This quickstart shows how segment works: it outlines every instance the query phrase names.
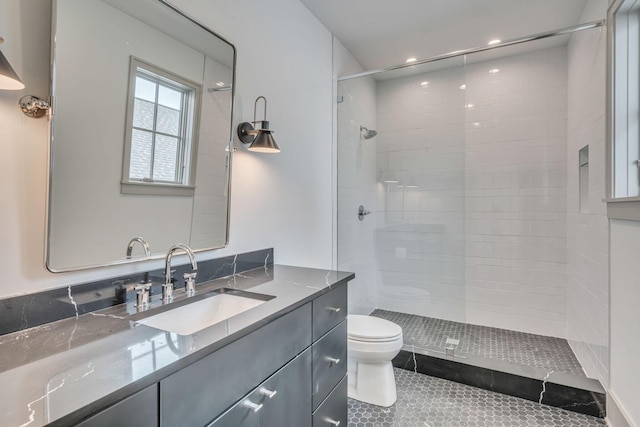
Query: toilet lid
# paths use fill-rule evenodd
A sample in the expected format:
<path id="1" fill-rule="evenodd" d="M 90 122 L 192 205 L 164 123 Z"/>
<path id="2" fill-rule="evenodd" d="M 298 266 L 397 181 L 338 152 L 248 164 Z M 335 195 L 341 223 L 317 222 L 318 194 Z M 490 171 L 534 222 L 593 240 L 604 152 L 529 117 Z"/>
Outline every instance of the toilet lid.
<path id="1" fill-rule="evenodd" d="M 358 315 L 348 315 L 348 337 L 355 340 L 362 341 L 392 341 L 402 336 L 402 331 L 401 327 L 394 323 L 380 318 L 370 316 Z"/>

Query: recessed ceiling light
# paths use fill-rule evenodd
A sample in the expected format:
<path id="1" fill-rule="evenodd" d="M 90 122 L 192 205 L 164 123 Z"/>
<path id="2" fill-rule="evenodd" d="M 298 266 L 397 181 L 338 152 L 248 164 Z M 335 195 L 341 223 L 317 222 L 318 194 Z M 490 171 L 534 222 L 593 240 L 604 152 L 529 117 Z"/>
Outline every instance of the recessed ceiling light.
<path id="1" fill-rule="evenodd" d="M 428 81 L 424 81 L 419 84 L 423 87 L 427 87 L 429 84 L 429 82 Z"/>
<path id="2" fill-rule="evenodd" d="M 418 188 L 418 186 L 416 185 L 407 185 L 406 188 Z"/>
<path id="3" fill-rule="evenodd" d="M 386 180 L 382 182 L 390 184 L 395 184 L 399 183 L 399 181 L 393 180 Z"/>
<path id="4" fill-rule="evenodd" d="M 499 39 L 494 39 L 490 41 L 489 40 L 488 45 L 492 45 L 497 44 L 503 42 Z"/>
<path id="5" fill-rule="evenodd" d="M 459 90 L 465 90 L 466 88 L 466 84 L 462 84 L 459 88 L 461 89 Z"/>
<path id="6" fill-rule="evenodd" d="M 474 122 L 473 125 L 475 127 L 480 127 L 481 123 L 479 122 Z"/>
<path id="7" fill-rule="evenodd" d="M 466 108 L 473 108 L 474 106 L 474 104 L 468 103 L 470 104 L 466 104 L 465 107 Z"/>
<path id="8" fill-rule="evenodd" d="M 406 62 L 406 63 L 410 63 L 418 61 L 417 60 L 417 58 L 413 57 L 411 57 L 407 59 Z"/>
<path id="9" fill-rule="evenodd" d="M 500 69 L 496 68 L 492 69 L 488 72 L 491 74 L 496 74 L 500 72 Z"/>

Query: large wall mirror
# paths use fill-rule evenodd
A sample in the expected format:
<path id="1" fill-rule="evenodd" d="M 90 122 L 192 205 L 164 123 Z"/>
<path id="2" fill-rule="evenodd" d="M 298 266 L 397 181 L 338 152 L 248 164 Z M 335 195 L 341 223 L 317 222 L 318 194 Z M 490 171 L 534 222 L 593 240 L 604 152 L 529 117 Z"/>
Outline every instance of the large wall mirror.
<path id="1" fill-rule="evenodd" d="M 46 263 L 49 270 L 56 272 L 133 262 L 148 258 L 140 245 L 135 245 L 131 254 L 127 255 L 128 243 L 139 236 L 149 244 L 152 258 L 163 256 L 170 246 L 181 242 L 198 251 L 223 247 L 228 243 L 228 228 L 231 154 L 230 150 L 235 56 L 235 47 L 161 0 L 54 0 L 53 19 L 53 113 L 51 137 L 47 255 Z"/>

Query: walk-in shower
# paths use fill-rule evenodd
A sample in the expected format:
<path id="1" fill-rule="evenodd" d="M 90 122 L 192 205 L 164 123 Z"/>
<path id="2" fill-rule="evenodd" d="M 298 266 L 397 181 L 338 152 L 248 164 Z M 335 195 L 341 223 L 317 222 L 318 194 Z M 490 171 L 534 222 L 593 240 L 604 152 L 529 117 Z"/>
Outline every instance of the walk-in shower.
<path id="1" fill-rule="evenodd" d="M 601 45 L 604 35 L 598 22 L 514 40 L 491 46 L 448 54 L 405 65 L 339 77 L 338 96 L 345 101 L 338 104 L 338 268 L 357 272 L 350 293 L 350 312 L 384 317 L 403 326 L 405 349 L 417 352 L 473 358 L 496 358 L 512 365 L 522 365 L 581 376 L 586 375 L 568 342 L 591 341 L 573 335 L 568 316 L 568 205 L 574 202 L 571 176 L 576 171 L 567 130 L 578 111 L 569 111 L 568 94 L 588 90 L 589 79 L 570 73 L 578 48 Z M 606 347 L 606 342 L 595 338 L 589 345 Z M 372 210 L 372 215 L 362 216 L 362 205 Z M 360 138 L 367 139 L 367 144 L 356 144 Z"/>

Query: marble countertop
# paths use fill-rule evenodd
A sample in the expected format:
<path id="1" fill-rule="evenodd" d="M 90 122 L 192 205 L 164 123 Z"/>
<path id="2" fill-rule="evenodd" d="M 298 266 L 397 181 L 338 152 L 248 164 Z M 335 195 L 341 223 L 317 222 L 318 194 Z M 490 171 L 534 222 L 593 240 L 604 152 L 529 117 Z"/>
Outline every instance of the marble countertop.
<path id="1" fill-rule="evenodd" d="M 139 316 L 132 302 L 0 336 L 0 426 L 41 426 L 51 423 L 63 425 L 71 424 L 97 408 L 108 405 L 150 385 L 247 334 L 336 286 L 353 279 L 354 273 L 273 265 L 197 285 L 197 296 L 187 298 L 182 291 L 175 294 L 174 305 L 188 298 L 196 299 L 203 293 L 220 288 L 229 288 L 259 293 L 276 297 L 261 305 L 188 336 L 182 336 L 134 323 L 131 318 Z M 163 310 L 159 296 L 155 295 L 146 313 L 152 315 Z"/>

